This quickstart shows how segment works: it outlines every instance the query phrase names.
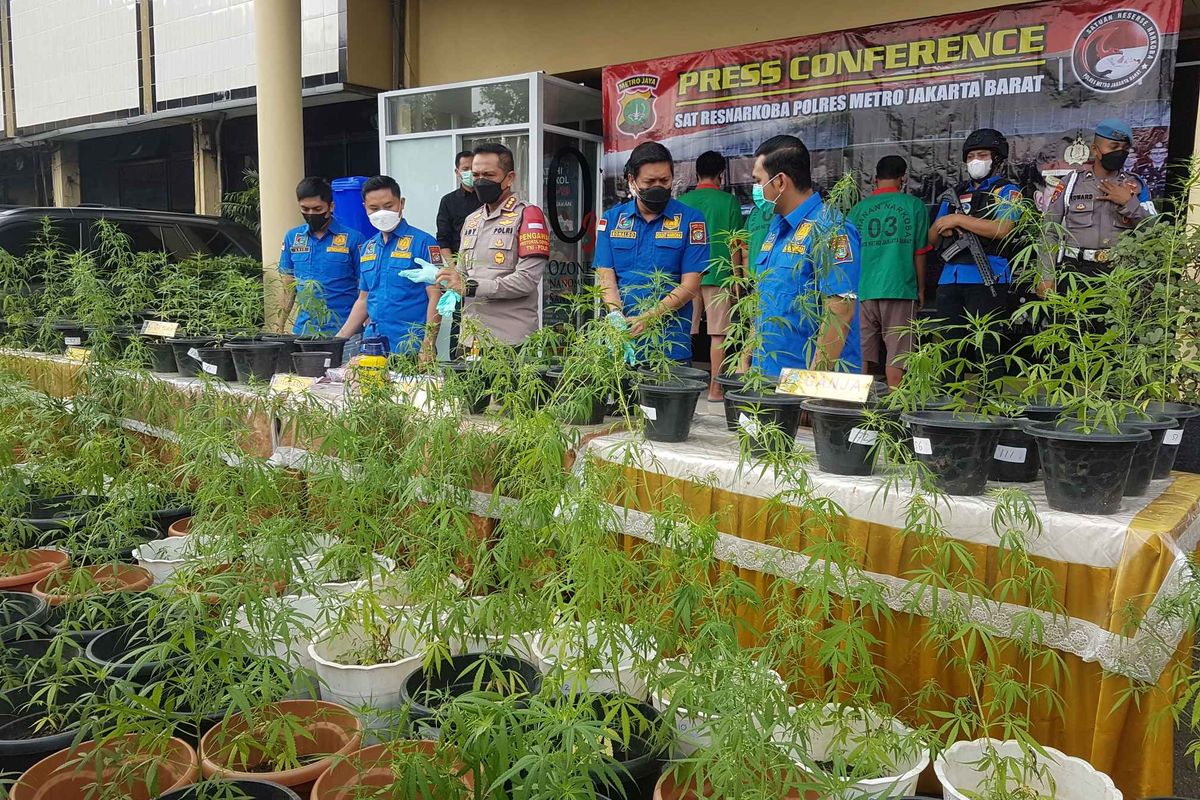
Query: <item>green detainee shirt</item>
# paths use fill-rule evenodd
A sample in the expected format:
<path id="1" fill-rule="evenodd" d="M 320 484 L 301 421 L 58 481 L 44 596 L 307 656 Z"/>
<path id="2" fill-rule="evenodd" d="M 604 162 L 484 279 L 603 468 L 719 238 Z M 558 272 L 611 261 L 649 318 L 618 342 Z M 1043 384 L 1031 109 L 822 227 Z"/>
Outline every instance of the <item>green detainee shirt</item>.
<path id="1" fill-rule="evenodd" d="M 770 230 L 771 222 L 774 216 L 774 212 L 770 210 L 765 211 L 756 207 L 750 212 L 746 223 L 749 234 L 748 272 L 757 262 L 758 256 Z"/>
<path id="2" fill-rule="evenodd" d="M 680 202 L 700 211 L 706 220 L 709 234 L 709 268 L 704 274 L 700 284 L 714 286 L 725 285 L 732 273 L 729 240 L 730 234 L 744 229 L 744 222 L 739 203 L 734 195 L 708 183 L 700 183 L 696 188 L 678 198 Z"/>
<path id="3" fill-rule="evenodd" d="M 918 290 L 914 262 L 916 253 L 927 249 L 926 239 L 929 225 L 928 210 L 922 201 L 897 189 L 880 189 L 857 203 L 849 214 L 849 221 L 855 225 L 861 237 L 861 270 L 858 289 L 858 300 L 900 299 L 917 300 Z"/>

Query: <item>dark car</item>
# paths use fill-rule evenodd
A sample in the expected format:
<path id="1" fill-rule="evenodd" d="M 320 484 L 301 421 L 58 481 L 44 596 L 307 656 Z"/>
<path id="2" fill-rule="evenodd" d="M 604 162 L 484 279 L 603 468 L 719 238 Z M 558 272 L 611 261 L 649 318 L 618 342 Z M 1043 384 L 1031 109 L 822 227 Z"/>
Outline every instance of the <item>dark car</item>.
<path id="1" fill-rule="evenodd" d="M 116 224 L 131 238 L 133 250 L 140 252 L 164 251 L 174 260 L 181 260 L 198 253 L 205 256 L 246 256 L 261 260 L 261 246 L 255 234 L 240 225 L 219 217 L 111 207 L 85 205 L 76 207 L 11 207 L 0 210 L 0 248 L 17 257 L 22 257 L 42 225 L 42 218 L 50 217 L 67 250 L 88 250 L 93 248 L 93 225 L 97 220 L 106 219 Z"/>

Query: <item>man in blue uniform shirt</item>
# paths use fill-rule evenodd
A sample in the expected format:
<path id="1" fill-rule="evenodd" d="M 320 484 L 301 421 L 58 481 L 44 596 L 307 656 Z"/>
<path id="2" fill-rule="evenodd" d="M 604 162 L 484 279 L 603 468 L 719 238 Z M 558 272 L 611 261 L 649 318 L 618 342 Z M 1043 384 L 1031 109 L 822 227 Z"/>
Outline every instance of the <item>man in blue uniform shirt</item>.
<path id="1" fill-rule="evenodd" d="M 826 207 L 812 187 L 810 154 L 801 140 L 791 136 L 776 136 L 759 147 L 753 169 L 755 201 L 773 207 L 774 218 L 752 268 L 758 277 L 759 313 L 755 326 L 757 345 L 752 361 L 766 376 L 776 376 L 785 368 L 846 371 L 856 373 L 862 370 L 856 293 L 858 284 L 860 243 L 858 231 L 836 211 Z"/>
<path id="2" fill-rule="evenodd" d="M 594 263 L 607 308 L 624 316 L 635 339 L 646 332 L 647 324 L 666 316 L 662 331 L 667 358 L 690 363 L 692 299 L 698 294 L 701 276 L 709 264 L 708 230 L 702 213 L 672 198 L 673 160 L 670 151 L 659 143 L 645 142 L 633 149 L 624 172 L 633 199 L 609 209 L 598 222 Z"/>
<path id="3" fill-rule="evenodd" d="M 332 335 L 343 326 L 358 296 L 359 270 L 359 250 L 365 240 L 361 233 L 342 225 L 332 217 L 333 199 L 329 182 L 322 178 L 308 177 L 297 185 L 296 195 L 305 224 L 289 230 L 284 239 L 278 270 L 285 278 L 289 290 L 296 285 L 298 292 L 311 292 L 303 301 L 295 322 L 294 333 L 302 335 Z M 297 298 L 294 293 L 289 303 L 289 313 Z"/>
<path id="4" fill-rule="evenodd" d="M 359 297 L 339 335 L 351 336 L 361 331 L 366 322 L 366 336 L 386 336 L 393 352 L 404 354 L 420 353 L 423 358 L 432 358 L 436 332 L 426 336 L 426 325 L 439 319 L 436 308 L 439 292 L 436 288 L 401 274 L 407 271 L 412 275 L 420 271 L 418 259 L 436 267 L 442 264 L 441 251 L 434 236 L 410 225 L 403 217 L 404 202 L 399 185 L 390 176 L 377 176 L 367 180 L 362 189 L 364 207 L 372 224 L 379 232 L 364 244 L 360 255 L 361 273 Z"/>

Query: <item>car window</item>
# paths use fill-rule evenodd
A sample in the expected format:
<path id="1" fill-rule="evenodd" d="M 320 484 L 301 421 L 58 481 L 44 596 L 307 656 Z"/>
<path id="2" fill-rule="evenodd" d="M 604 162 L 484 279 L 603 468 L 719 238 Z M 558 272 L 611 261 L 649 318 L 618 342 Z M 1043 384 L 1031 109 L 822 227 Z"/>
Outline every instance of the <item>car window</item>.
<path id="1" fill-rule="evenodd" d="M 132 249 L 136 252 L 170 252 L 164 242 L 163 233 L 161 226 L 125 220 L 113 220 L 124 233 L 130 237 Z"/>
<path id="2" fill-rule="evenodd" d="M 0 220 L 0 248 L 14 256 L 20 258 L 25 256 L 41 228 L 41 220 L 20 219 L 7 222 Z M 69 252 L 80 250 L 83 244 L 81 223 L 76 220 L 55 220 L 52 224 L 62 243 L 63 249 Z"/>
<path id="3" fill-rule="evenodd" d="M 246 256 L 244 249 L 235 242 L 231 237 L 218 227 L 193 225 L 184 226 L 191 241 L 195 251 L 207 256 L 223 256 L 227 255 L 240 256 Z"/>

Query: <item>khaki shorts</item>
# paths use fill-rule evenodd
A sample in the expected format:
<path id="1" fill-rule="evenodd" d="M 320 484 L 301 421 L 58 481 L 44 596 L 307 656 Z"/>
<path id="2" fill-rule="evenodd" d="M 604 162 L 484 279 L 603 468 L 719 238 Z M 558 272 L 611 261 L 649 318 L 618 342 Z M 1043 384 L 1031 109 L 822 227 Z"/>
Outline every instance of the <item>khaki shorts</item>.
<path id="1" fill-rule="evenodd" d="M 861 300 L 859 307 L 859 318 L 862 360 L 883 366 L 883 350 L 886 346 L 888 366 L 903 368 L 905 356 L 913 351 L 913 336 L 908 329 L 917 311 L 917 303 L 912 300 L 891 299 Z"/>
<path id="2" fill-rule="evenodd" d="M 722 336 L 726 335 L 730 326 L 733 301 L 728 289 L 718 286 L 702 285 L 700 296 L 693 301 L 692 335 L 699 334 L 701 313 L 702 309 L 707 314 L 707 334 Z"/>

